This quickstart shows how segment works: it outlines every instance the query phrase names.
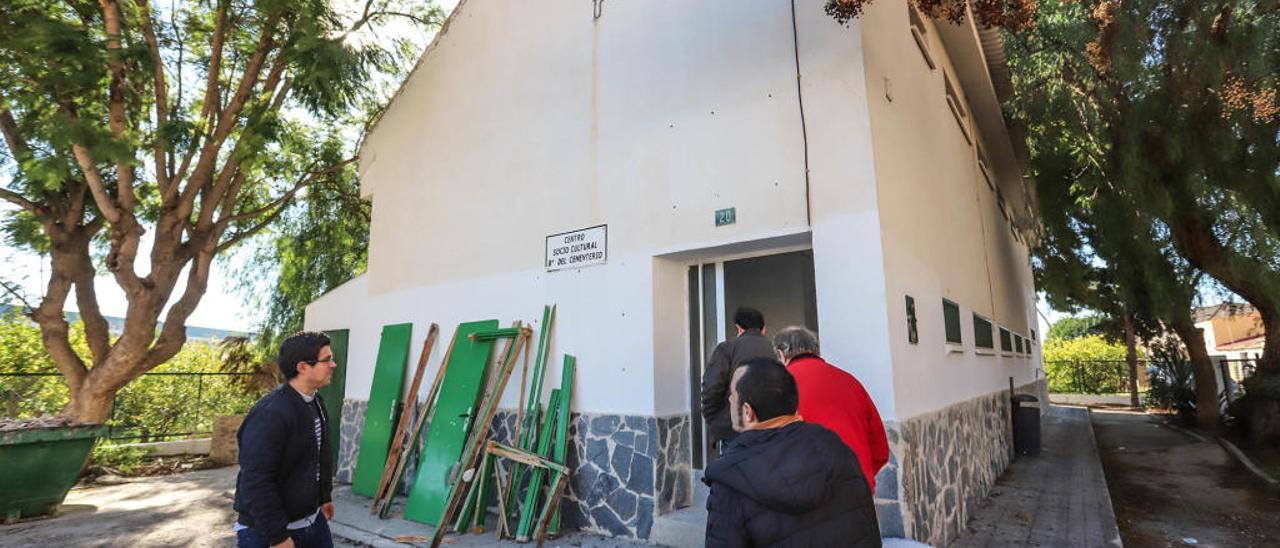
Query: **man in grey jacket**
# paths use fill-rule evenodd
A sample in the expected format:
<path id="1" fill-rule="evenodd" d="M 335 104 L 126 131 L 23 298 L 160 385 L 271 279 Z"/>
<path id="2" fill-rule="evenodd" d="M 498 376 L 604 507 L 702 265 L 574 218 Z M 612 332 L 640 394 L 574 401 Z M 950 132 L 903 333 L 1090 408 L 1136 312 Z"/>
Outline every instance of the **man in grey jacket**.
<path id="1" fill-rule="evenodd" d="M 718 449 L 737 435 L 732 426 L 728 407 L 729 385 L 734 369 L 745 361 L 755 358 L 771 358 L 775 356 L 772 343 L 765 335 L 765 318 L 759 310 L 748 307 L 739 307 L 735 313 L 734 320 L 737 336 L 717 345 L 708 361 L 702 382 L 701 399 L 701 408 L 713 448 Z"/>

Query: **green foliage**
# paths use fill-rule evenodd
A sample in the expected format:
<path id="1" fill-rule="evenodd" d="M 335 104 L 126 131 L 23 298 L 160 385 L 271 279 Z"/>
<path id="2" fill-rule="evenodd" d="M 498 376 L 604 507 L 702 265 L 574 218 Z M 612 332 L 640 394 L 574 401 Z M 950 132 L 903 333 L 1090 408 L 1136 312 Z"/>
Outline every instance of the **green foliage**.
<path id="1" fill-rule="evenodd" d="M 245 413 L 259 397 L 275 384 L 270 380 L 245 383 L 246 379 L 258 379 L 252 375 L 229 375 L 217 373 L 247 373 L 241 370 L 227 371 L 222 367 L 230 356 L 247 363 L 261 364 L 265 361 L 250 348 L 225 347 L 215 342 L 194 341 L 189 343 L 172 359 L 131 383 L 117 393 L 113 413 L 107 424 L 112 426 L 112 437 L 132 437 L 140 441 L 152 441 L 182 433 L 211 431 L 214 417 Z M 19 419 L 57 414 L 69 403 L 67 388 L 41 344 L 41 336 L 37 325 L 11 310 L 0 319 L 0 373 L 30 373 L 44 376 L 0 376 L 0 416 Z M 78 353 L 88 356 L 81 322 L 72 323 L 72 340 Z M 193 373 L 216 373 L 211 375 L 197 375 Z"/>
<path id="2" fill-rule="evenodd" d="M 271 356 L 284 338 L 302 328 L 304 307 L 317 298 L 360 274 L 367 265 L 371 204 L 359 197 L 359 179 L 353 168 L 314 187 L 286 213 L 287 219 L 253 241 L 253 260 L 235 275 L 241 282 L 241 290 L 248 298 L 257 302 L 264 315 L 259 327 L 258 346 Z M 260 292 L 262 270 L 275 267 L 275 282 L 267 292 Z"/>
<path id="3" fill-rule="evenodd" d="M 94 466 L 111 469 L 124 476 L 128 476 L 141 467 L 148 453 L 145 449 L 105 443 L 100 443 L 93 448 L 92 461 Z"/>
<path id="4" fill-rule="evenodd" d="M 157 438 L 183 433 L 211 431 L 213 419 L 219 416 L 245 413 L 261 395 L 262 391 L 245 392 L 233 376 L 221 375 L 189 375 L 193 373 L 217 372 L 221 359 L 221 352 L 217 344 L 202 341 L 190 342 L 171 360 L 132 382 L 117 393 L 112 418 L 107 422 L 112 428 L 112 437 L 137 437 L 138 441 L 153 441 Z"/>
<path id="5" fill-rule="evenodd" d="M 1050 391 L 1056 393 L 1119 393 L 1127 381 L 1128 371 L 1126 361 L 1126 349 L 1124 345 L 1112 342 L 1099 335 L 1087 335 L 1077 338 L 1046 341 L 1043 351 L 1045 372 L 1048 379 Z"/>
<path id="6" fill-rule="evenodd" d="M 1090 335 L 1098 334 L 1096 329 L 1103 320 L 1097 316 L 1084 316 L 1080 317 L 1073 316 L 1060 319 L 1051 326 L 1046 338 L 1047 344 L 1055 341 L 1076 339 Z"/>
<path id="7" fill-rule="evenodd" d="M 1115 319 L 1132 312 L 1146 336 L 1153 334 L 1162 322 L 1172 325 L 1186 320 L 1203 271 L 1255 304 L 1280 305 L 1280 177 L 1280 106 L 1275 95 L 1280 79 L 1280 12 L 1266 2 L 1207 2 L 1200 0 L 1040 2 L 1033 31 L 1005 36 L 1015 91 L 1007 112 L 1028 130 L 1044 235 L 1034 261 L 1037 283 L 1056 310 L 1091 308 Z"/>
<path id="8" fill-rule="evenodd" d="M 77 379 L 86 370 L 85 392 L 74 394 L 69 413 L 88 420 L 100 420 L 114 388 L 167 361 L 176 369 L 189 358 L 177 355 L 186 339 L 181 328 L 204 294 L 211 261 L 276 222 L 335 212 L 314 206 L 285 211 L 310 187 L 353 185 L 357 144 L 415 62 L 429 32 L 443 22 L 444 11 L 430 3 L 411 0 L 372 0 L 354 3 L 325 0 L 266 0 L 157 3 L 8 0 L 0 3 L 0 164 L 0 198 L 17 206 L 4 212 L 0 227 L 8 244 L 48 255 L 57 266 L 38 307 L 51 311 L 64 310 L 71 288 L 82 299 L 98 274 L 109 270 L 130 300 L 125 329 L 114 342 L 103 329 L 88 329 L 92 354 L 52 351 L 60 370 Z M 62 350 L 67 343 L 54 315 L 42 314 L 48 348 Z M 362 255 L 364 245 L 339 235 L 327 241 L 335 246 Z M 168 425 L 181 421 L 146 406 L 136 409 Z M 79 303 L 91 327 L 100 326 L 93 303 Z M 331 200 L 335 193 L 316 191 L 314 201 Z M 165 394 L 182 398 L 190 395 L 170 386 Z M 150 327 L 162 322 L 168 329 L 158 334 Z M 344 268 L 357 268 L 361 261 L 346 261 Z M 140 262 L 138 248 L 151 256 Z"/>
<path id="9" fill-rule="evenodd" d="M 1149 385 L 1148 404 L 1154 407 L 1173 410 L 1184 424 L 1190 425 L 1194 423 L 1197 407 L 1197 398 L 1194 367 L 1182 354 L 1176 345 L 1165 344 L 1157 347 L 1155 357 L 1148 369 Z"/>
<path id="10" fill-rule="evenodd" d="M 0 373 L 19 374 L 57 374 L 52 360 L 44 350 L 39 328 L 18 313 L 18 309 L 14 308 L 0 317 Z M 28 418 L 56 414 L 65 406 L 68 400 L 68 389 L 56 377 L 38 376 L 0 376 L 0 416 L 11 418 Z M 72 339 L 77 347 L 84 348 L 83 324 L 77 323 L 72 326 Z"/>

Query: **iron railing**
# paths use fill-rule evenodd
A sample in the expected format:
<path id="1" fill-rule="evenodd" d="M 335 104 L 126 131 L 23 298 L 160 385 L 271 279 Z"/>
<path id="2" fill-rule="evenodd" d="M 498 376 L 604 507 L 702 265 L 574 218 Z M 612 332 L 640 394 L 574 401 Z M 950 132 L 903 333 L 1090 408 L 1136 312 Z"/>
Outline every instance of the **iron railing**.
<path id="1" fill-rule="evenodd" d="M 213 418 L 222 415 L 245 413 L 264 392 L 246 391 L 238 381 L 255 374 L 227 372 L 149 372 L 130 382 L 113 397 L 111 413 L 107 422 L 109 429 L 108 438 L 112 440 L 161 441 L 174 438 L 184 438 L 211 433 Z M 25 414 L 55 413 L 69 401 L 69 392 L 59 372 L 0 372 L 0 416 L 10 415 L 20 419 Z M 24 410 L 21 400 L 30 398 L 39 393 L 40 404 L 34 406 L 29 402 Z M 39 386 L 29 379 L 38 379 Z"/>
<path id="2" fill-rule="evenodd" d="M 1049 381 L 1049 391 L 1055 393 L 1080 394 L 1129 394 L 1131 387 L 1128 362 L 1124 360 L 1050 360 L 1045 362 L 1044 368 Z M 1145 391 L 1148 385 L 1147 360 L 1139 359 L 1137 363 L 1138 391 Z"/>
<path id="3" fill-rule="evenodd" d="M 1227 404 L 1236 399 L 1243 393 L 1244 389 L 1242 382 L 1252 376 L 1256 370 L 1256 359 L 1221 359 L 1217 362 L 1221 381 L 1222 396 Z"/>

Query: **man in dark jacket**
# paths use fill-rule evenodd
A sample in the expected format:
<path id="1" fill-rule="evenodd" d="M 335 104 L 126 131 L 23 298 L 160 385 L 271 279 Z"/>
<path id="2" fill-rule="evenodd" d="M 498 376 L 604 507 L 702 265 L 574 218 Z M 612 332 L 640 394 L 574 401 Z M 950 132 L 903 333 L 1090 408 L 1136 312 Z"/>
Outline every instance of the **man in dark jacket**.
<path id="1" fill-rule="evenodd" d="M 725 454 L 707 468 L 703 481 L 711 486 L 705 544 L 710 547 L 803 546 L 881 547 L 878 524 L 871 493 L 855 456 L 836 434 L 821 426 L 804 422 L 796 413 L 799 398 L 795 380 L 780 363 L 770 358 L 745 361 L 735 372 L 731 380 L 730 407 L 733 425 L 742 434 L 726 446 Z"/>
<path id="2" fill-rule="evenodd" d="M 761 312 L 751 307 L 741 307 L 736 310 L 734 321 L 738 337 L 719 343 L 710 357 L 703 377 L 701 395 L 701 409 L 713 447 L 717 449 L 737 435 L 731 424 L 728 407 L 729 382 L 735 367 L 747 360 L 774 356 L 773 344 L 765 335 L 765 321 Z"/>
<path id="3" fill-rule="evenodd" d="M 276 363 L 288 381 L 265 396 L 251 409 L 238 432 L 240 469 L 234 503 L 238 516 L 235 528 L 240 548 L 289 547 L 332 547 L 332 539 L 328 524 L 335 510 L 331 501 L 332 477 L 328 421 L 318 389 L 329 384 L 336 363 L 326 334 L 305 332 L 290 336 L 281 346 Z"/>

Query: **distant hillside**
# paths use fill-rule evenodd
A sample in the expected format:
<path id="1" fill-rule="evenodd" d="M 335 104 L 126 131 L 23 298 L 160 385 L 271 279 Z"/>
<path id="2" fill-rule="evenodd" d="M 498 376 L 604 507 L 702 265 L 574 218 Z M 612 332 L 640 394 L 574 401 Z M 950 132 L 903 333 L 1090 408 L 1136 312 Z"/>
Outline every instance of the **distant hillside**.
<path id="1" fill-rule="evenodd" d="M 252 337 L 255 333 L 206 327 L 187 325 L 187 335 L 189 339 L 201 339 L 205 340 L 216 339 L 223 339 L 234 336 L 243 337 Z M 103 316 L 108 323 L 110 332 L 114 335 L 119 335 L 124 328 L 124 318 L 112 316 Z M 0 303 L 0 315 L 7 314 L 12 310 L 20 308 L 13 305 Z M 79 319 L 78 312 L 67 311 L 65 313 L 69 322 L 73 323 Z M 161 330 L 163 322 L 156 327 Z"/>

